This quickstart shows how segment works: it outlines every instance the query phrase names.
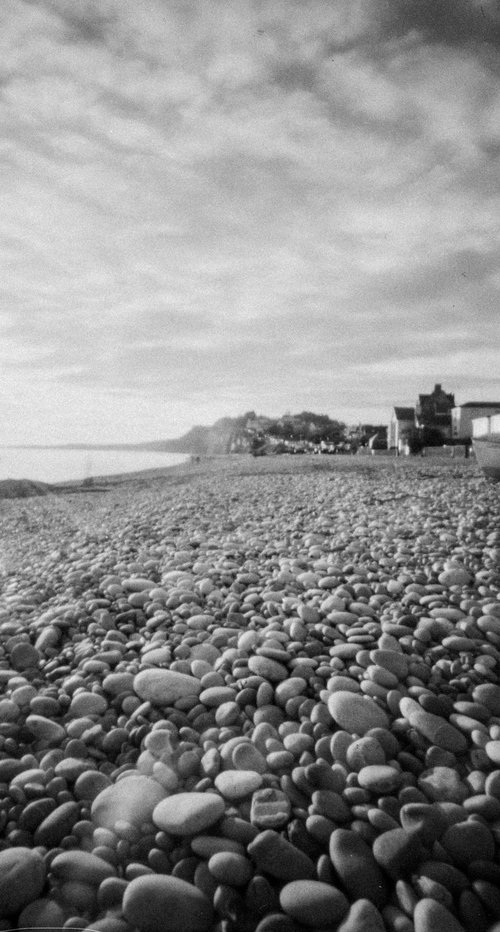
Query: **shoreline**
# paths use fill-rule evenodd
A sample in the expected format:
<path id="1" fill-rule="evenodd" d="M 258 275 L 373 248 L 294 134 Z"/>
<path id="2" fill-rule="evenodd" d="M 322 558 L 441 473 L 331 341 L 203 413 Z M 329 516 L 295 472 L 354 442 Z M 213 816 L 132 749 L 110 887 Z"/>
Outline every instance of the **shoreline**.
<path id="1" fill-rule="evenodd" d="M 307 453 L 302 455 L 282 455 L 254 457 L 250 454 L 177 454 L 185 457 L 183 462 L 167 466 L 157 466 L 145 469 L 107 474 L 96 473 L 80 480 L 70 479 L 51 483 L 27 478 L 18 479 L 8 478 L 0 480 L 0 500 L 17 497 L 8 493 L 8 487 L 18 485 L 21 490 L 19 497 L 29 497 L 22 492 L 22 484 L 44 487 L 48 494 L 60 494 L 101 492 L 124 483 L 141 480 L 146 481 L 174 475 L 191 475 L 206 472 L 210 474 L 226 465 L 232 475 L 243 472 L 298 473 L 305 471 L 353 471 L 366 470 L 369 466 L 373 469 L 383 471 L 384 467 L 401 473 L 408 471 L 456 470 L 463 466 L 466 471 L 474 467 L 476 458 L 466 459 L 462 457 L 453 458 L 448 450 L 431 449 L 425 457 L 396 457 L 392 451 L 378 451 L 373 457 L 367 452 L 353 456 L 343 455 L 330 456 Z M 7 493 L 2 494 L 2 488 L 7 489 Z"/>
<path id="2" fill-rule="evenodd" d="M 250 454 L 234 453 L 208 454 L 197 456 L 186 454 L 186 460 L 182 463 L 132 472 L 92 476 L 92 480 L 103 483 L 108 482 L 114 486 L 130 481 L 153 479 L 177 475 L 196 475 L 206 473 L 210 475 L 225 469 L 232 475 L 253 473 L 258 474 L 300 474 L 304 472 L 354 472 L 367 469 L 397 471 L 403 473 L 407 471 L 428 471 L 434 468 L 440 472 L 448 470 L 456 471 L 462 467 L 466 473 L 478 469 L 475 459 L 453 458 L 447 453 L 441 453 L 424 457 L 397 457 L 391 453 L 384 453 L 373 456 L 366 454 L 352 456 L 342 455 L 330 456 L 307 453 L 302 455 L 285 454 L 261 457 L 255 457 Z M 58 487 L 75 486 L 75 482 L 56 483 Z"/>

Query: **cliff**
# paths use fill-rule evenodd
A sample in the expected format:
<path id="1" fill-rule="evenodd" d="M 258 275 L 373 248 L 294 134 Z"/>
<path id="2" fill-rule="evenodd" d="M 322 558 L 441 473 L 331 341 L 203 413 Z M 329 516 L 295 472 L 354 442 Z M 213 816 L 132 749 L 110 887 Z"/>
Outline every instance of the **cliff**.
<path id="1" fill-rule="evenodd" d="M 160 441 L 142 445 L 149 449 L 153 449 L 164 452 L 179 453 L 185 453 L 193 455 L 217 455 L 229 452 L 233 435 L 237 428 L 239 419 L 227 418 L 222 418 L 210 426 L 194 426 L 187 433 L 176 439 Z"/>

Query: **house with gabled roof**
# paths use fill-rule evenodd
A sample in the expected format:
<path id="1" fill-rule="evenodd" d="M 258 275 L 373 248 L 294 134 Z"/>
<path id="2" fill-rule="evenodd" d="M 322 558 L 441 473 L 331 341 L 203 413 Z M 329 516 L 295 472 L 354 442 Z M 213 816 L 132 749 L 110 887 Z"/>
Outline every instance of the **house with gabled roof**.
<path id="1" fill-rule="evenodd" d="M 387 441 L 387 445 L 388 449 L 395 449 L 399 452 L 403 451 L 409 434 L 415 427 L 415 407 L 395 406 L 392 412 L 388 430 Z"/>

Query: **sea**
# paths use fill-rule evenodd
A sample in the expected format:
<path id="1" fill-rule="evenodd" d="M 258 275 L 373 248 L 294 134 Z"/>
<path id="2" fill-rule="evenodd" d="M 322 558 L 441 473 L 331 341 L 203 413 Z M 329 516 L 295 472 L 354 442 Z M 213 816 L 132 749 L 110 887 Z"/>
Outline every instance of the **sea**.
<path id="1" fill-rule="evenodd" d="M 0 480 L 9 479 L 25 479 L 51 483 L 74 481 L 78 483 L 92 477 L 113 475 L 174 466 L 187 461 L 189 457 L 184 454 L 169 453 L 141 450 L 84 449 L 0 447 Z"/>

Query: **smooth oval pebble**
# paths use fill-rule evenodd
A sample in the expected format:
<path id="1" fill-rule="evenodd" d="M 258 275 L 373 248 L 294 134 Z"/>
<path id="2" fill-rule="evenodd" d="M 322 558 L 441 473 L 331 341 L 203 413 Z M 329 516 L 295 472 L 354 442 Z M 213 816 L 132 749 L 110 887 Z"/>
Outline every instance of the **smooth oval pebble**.
<path id="1" fill-rule="evenodd" d="M 415 932 L 465 932 L 464 927 L 462 925 L 447 908 L 436 900 L 431 898 L 425 898 L 420 900 L 416 905 L 413 916 Z"/>
<path id="2" fill-rule="evenodd" d="M 334 831 L 330 838 L 329 848 L 330 858 L 336 872 L 348 894 L 354 899 L 363 897 L 368 899 L 378 907 L 383 907 L 387 901 L 388 893 L 387 882 L 381 869 L 377 863 L 369 846 L 359 834 L 349 829 L 338 828 Z"/>
<path id="3" fill-rule="evenodd" d="M 253 744 L 243 742 L 236 745 L 232 753 L 232 762 L 235 769 L 240 770 L 248 770 L 263 774 L 267 771 L 267 765 L 266 758 L 261 753 Z"/>
<path id="4" fill-rule="evenodd" d="M 496 766 L 500 766 L 500 739 L 496 739 L 490 741 L 486 743 L 484 749 L 488 757 Z"/>
<path id="5" fill-rule="evenodd" d="M 117 822 L 121 820 L 133 823 L 139 826 L 145 822 L 150 821 L 154 809 L 165 796 L 165 791 L 155 780 L 139 775 L 134 775 L 123 779 L 101 791 L 95 798 L 92 804 L 91 811 L 92 820 L 98 825 L 112 830 Z"/>
<path id="6" fill-rule="evenodd" d="M 495 853 L 495 839 L 488 826 L 481 822 L 469 820 L 450 826 L 440 839 L 442 845 L 458 867 L 465 869 L 472 862 L 480 859 L 493 861 Z"/>
<path id="7" fill-rule="evenodd" d="M 56 746 L 61 744 L 65 737 L 65 730 L 62 725 L 45 717 L 40 715 L 33 714 L 26 717 L 26 725 L 37 741 L 40 741 L 50 746 Z"/>
<path id="8" fill-rule="evenodd" d="M 116 876 L 116 870 L 109 862 L 87 851 L 75 850 L 68 850 L 59 854 L 51 861 L 50 872 L 60 881 L 78 880 L 84 883 L 99 886 L 106 878 Z"/>
<path id="9" fill-rule="evenodd" d="M 249 795 L 259 788 L 262 784 L 262 775 L 252 770 L 229 770 L 219 773 L 215 778 L 214 783 L 216 788 L 226 799 L 231 800 L 241 799 Z"/>
<path id="10" fill-rule="evenodd" d="M 61 905 L 54 900 L 44 897 L 33 900 L 33 901 L 23 908 L 18 918 L 18 929 L 32 930 L 37 929 L 53 930 L 57 932 L 63 928 L 66 917 L 66 913 Z"/>
<path id="11" fill-rule="evenodd" d="M 245 851 L 244 845 L 240 842 L 231 838 L 215 835 L 207 835 L 201 834 L 192 838 L 190 842 L 191 849 L 193 853 L 207 860 L 217 853 L 234 853 L 244 855 Z"/>
<path id="12" fill-rule="evenodd" d="M 296 880 L 285 885 L 279 893 L 280 904 L 285 913 L 298 922 L 313 929 L 317 929 L 334 925 L 345 916 L 349 908 L 349 904 L 344 894 L 334 886 L 320 881 L 312 880 Z"/>
<path id="13" fill-rule="evenodd" d="M 378 648 L 370 651 L 370 658 L 373 663 L 385 668 L 394 674 L 401 680 L 408 674 L 408 658 L 400 651 Z"/>
<path id="14" fill-rule="evenodd" d="M 402 826 L 405 830 L 410 831 L 414 830 L 419 832 L 424 844 L 430 845 L 441 836 L 447 827 L 446 818 L 436 804 L 432 804 L 419 802 L 412 802 L 403 805 L 400 810 L 399 817 Z"/>
<path id="15" fill-rule="evenodd" d="M 178 793 L 162 800 L 154 809 L 152 815 L 153 822 L 160 830 L 181 836 L 199 834 L 216 823 L 223 816 L 225 809 L 224 799 L 213 793 L 188 792 L 186 793 Z"/>
<path id="16" fill-rule="evenodd" d="M 69 715 L 75 718 L 84 717 L 90 715 L 102 715 L 107 710 L 108 706 L 106 698 L 99 694 L 85 691 L 76 694 L 72 700 L 68 712 Z"/>
<path id="17" fill-rule="evenodd" d="M 199 701 L 205 705 L 211 707 L 217 707 L 227 702 L 233 701 L 235 699 L 236 693 L 234 689 L 224 686 L 213 686 L 202 690 L 199 696 Z"/>
<path id="18" fill-rule="evenodd" d="M 418 730 L 430 743 L 453 753 L 460 753 L 466 750 L 468 745 L 467 738 L 456 728 L 441 716 L 425 711 L 420 704 L 408 697 L 403 697 L 400 702 L 400 709 L 403 716 L 409 721 L 410 725 Z"/>
<path id="19" fill-rule="evenodd" d="M 423 849 L 417 833 L 409 832 L 402 828 L 397 828 L 383 833 L 376 838 L 373 845 L 373 855 L 378 864 L 383 868 L 392 879 L 396 880 L 409 874 L 416 869 L 423 857 Z"/>
<path id="20" fill-rule="evenodd" d="M 37 828 L 34 834 L 34 843 L 48 848 L 55 847 L 59 844 L 66 835 L 69 835 L 79 816 L 80 808 L 76 802 L 72 801 L 67 801 L 60 805 L 43 820 Z"/>
<path id="21" fill-rule="evenodd" d="M 384 711 L 373 699 L 343 690 L 333 693 L 328 699 L 328 709 L 333 719 L 342 729 L 351 734 L 362 736 L 373 727 L 389 728 L 389 720 L 387 715 Z"/>
<path id="22" fill-rule="evenodd" d="M 253 867 L 248 858 L 235 852 L 224 851 L 213 854 L 208 861 L 208 869 L 215 879 L 220 883 L 228 884 L 235 887 L 245 886 L 250 880 L 253 875 Z"/>
<path id="23" fill-rule="evenodd" d="M 28 642 L 18 642 L 13 648 L 11 652 L 10 659 L 12 666 L 19 671 L 26 670 L 32 667 L 36 667 L 40 660 L 40 654 L 38 650 Z"/>
<path id="24" fill-rule="evenodd" d="M 123 671 L 118 673 L 117 672 L 111 673 L 104 677 L 102 684 L 103 690 L 113 696 L 117 696 L 125 692 L 132 692 L 133 688 L 134 677 L 132 673 Z"/>
<path id="25" fill-rule="evenodd" d="M 96 768 L 94 762 L 85 758 L 78 758 L 68 757 L 57 763 L 54 769 L 56 776 L 61 777 L 69 783 L 74 783 L 82 775 L 90 771 L 94 772 Z"/>
<path id="26" fill-rule="evenodd" d="M 373 737 L 366 736 L 353 741 L 347 748 L 345 756 L 347 763 L 351 769 L 359 772 L 364 767 L 373 764 L 385 764 L 386 760 L 386 755 L 383 748 L 378 740 Z"/>
<path id="27" fill-rule="evenodd" d="M 280 682 L 286 680 L 290 674 L 286 666 L 279 661 L 264 656 L 254 655 L 248 659 L 248 667 L 251 672 L 255 674 L 263 677 L 271 682 Z"/>
<path id="28" fill-rule="evenodd" d="M 493 683 L 483 683 L 474 687 L 472 694 L 473 700 L 485 706 L 495 715 L 500 715 L 500 686 Z"/>
<path id="29" fill-rule="evenodd" d="M 386 932 L 386 926 L 380 912 L 371 901 L 365 898 L 360 898 L 353 903 L 350 907 L 347 915 L 336 929 L 336 932 Z"/>
<path id="30" fill-rule="evenodd" d="M 87 770 L 77 778 L 73 788 L 76 799 L 92 801 L 105 789 L 111 785 L 111 780 L 102 772 L 95 770 Z"/>
<path id="31" fill-rule="evenodd" d="M 260 833 L 248 846 L 247 850 L 249 855 L 255 862 L 259 870 L 279 880 L 290 881 L 300 879 L 310 879 L 314 874 L 315 869 L 313 861 L 302 851 L 274 830 L 269 829 Z"/>
<path id="32" fill-rule="evenodd" d="M 148 701 L 156 705 L 172 705 L 181 698 L 192 696 L 198 696 L 202 690 L 202 686 L 199 680 L 190 675 L 171 670 L 153 668 L 141 670 L 134 678 L 133 687 L 138 696 L 144 701 Z"/>
<path id="33" fill-rule="evenodd" d="M 196 886 L 173 876 L 159 875 L 143 875 L 130 882 L 124 894 L 122 906 L 123 915 L 129 924 L 141 932 L 209 932 L 213 919 L 213 907 L 209 900 Z"/>
<path id="34" fill-rule="evenodd" d="M 402 777 L 400 771 L 388 765 L 373 764 L 363 767 L 358 774 L 358 782 L 360 786 L 372 792 L 387 795 L 394 792 L 400 786 Z"/>
<path id="35" fill-rule="evenodd" d="M 39 897 L 44 887 L 46 876 L 46 869 L 44 860 L 38 852 L 21 846 L 0 851 L 0 918 L 14 916 L 27 905 Z"/>

